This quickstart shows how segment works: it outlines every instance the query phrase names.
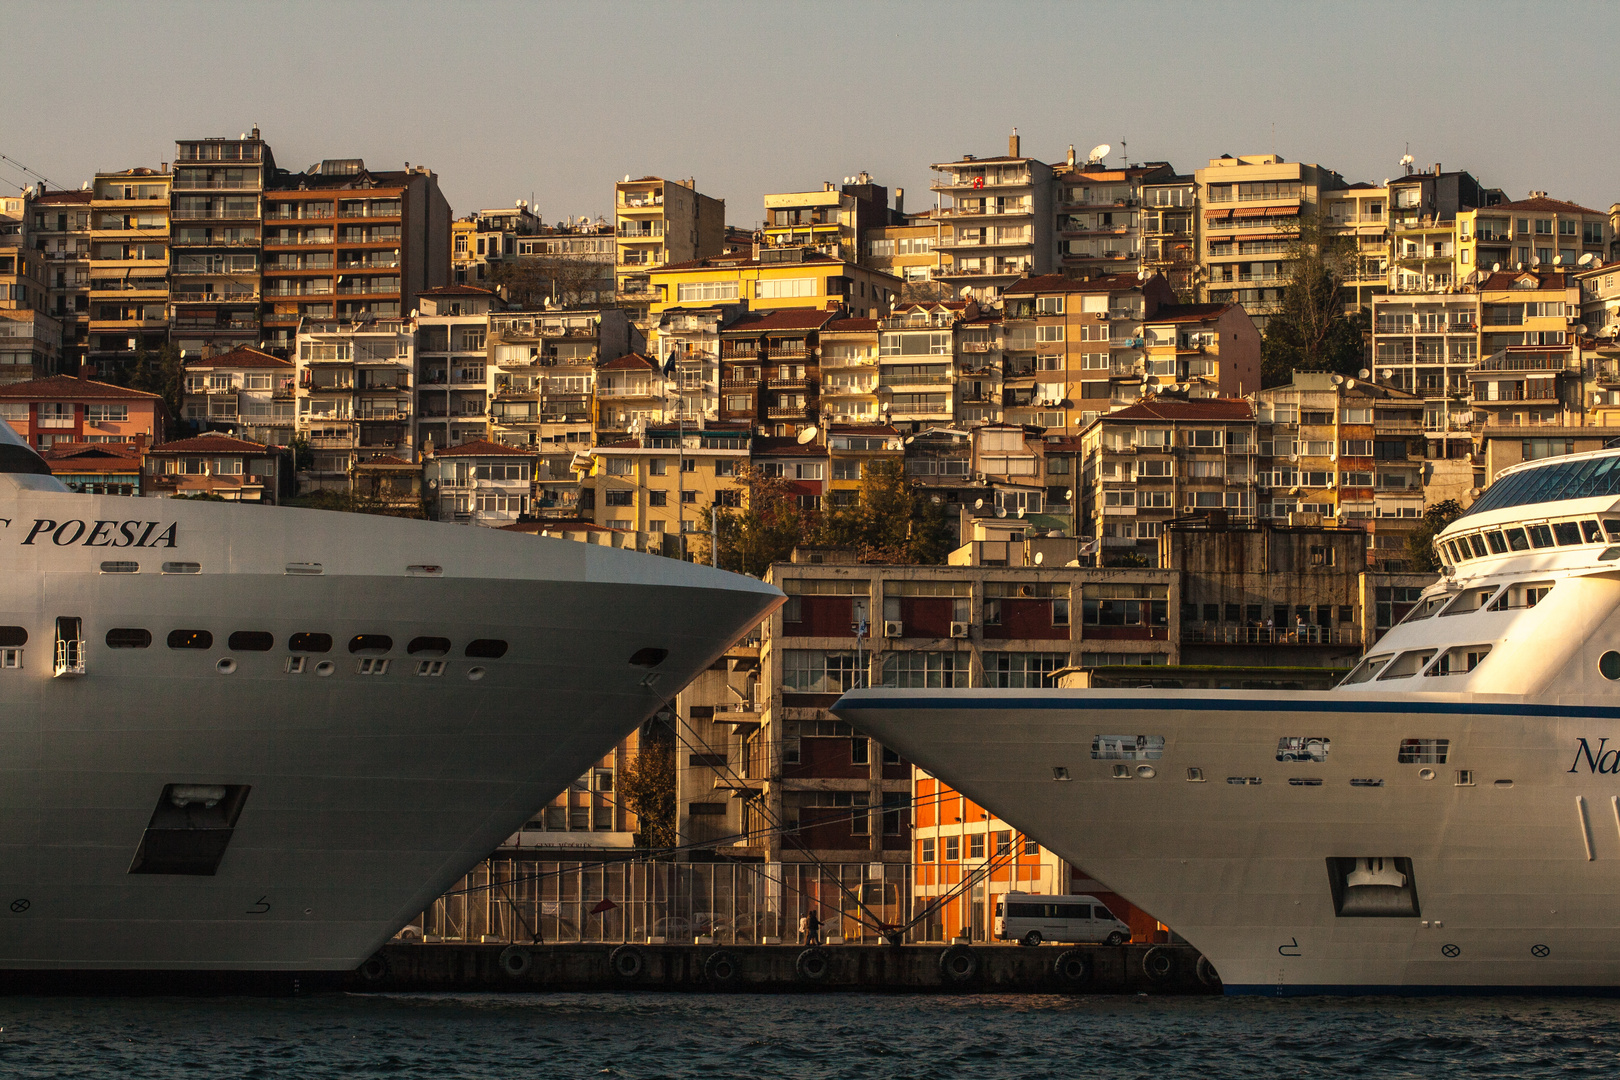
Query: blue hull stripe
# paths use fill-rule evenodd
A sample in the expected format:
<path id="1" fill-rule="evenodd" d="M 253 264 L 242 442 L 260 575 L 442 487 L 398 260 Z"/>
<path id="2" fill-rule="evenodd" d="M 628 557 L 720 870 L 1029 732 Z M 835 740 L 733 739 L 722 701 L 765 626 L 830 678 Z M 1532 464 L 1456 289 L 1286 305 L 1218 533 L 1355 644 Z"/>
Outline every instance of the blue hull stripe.
<path id="1" fill-rule="evenodd" d="M 1331 699 L 1087 698 L 1058 692 L 1043 697 L 994 697 L 960 694 L 933 698 L 845 694 L 829 710 L 839 715 L 864 710 L 901 710 L 924 711 L 970 710 L 988 713 L 1019 710 L 1051 710 L 1081 713 L 1096 710 L 1143 711 L 1283 712 L 1375 714 L 1436 714 L 1561 717 L 1620 720 L 1620 707 L 1416 701 L 1359 701 L 1347 696 Z"/>
<path id="2" fill-rule="evenodd" d="M 1609 998 L 1620 996 L 1620 987 L 1606 986 L 1464 985 L 1349 985 L 1320 984 L 1284 985 L 1247 984 L 1223 987 L 1227 996 L 1295 997 L 1300 996 L 1386 996 L 1415 997 L 1452 996 L 1600 997 Z"/>

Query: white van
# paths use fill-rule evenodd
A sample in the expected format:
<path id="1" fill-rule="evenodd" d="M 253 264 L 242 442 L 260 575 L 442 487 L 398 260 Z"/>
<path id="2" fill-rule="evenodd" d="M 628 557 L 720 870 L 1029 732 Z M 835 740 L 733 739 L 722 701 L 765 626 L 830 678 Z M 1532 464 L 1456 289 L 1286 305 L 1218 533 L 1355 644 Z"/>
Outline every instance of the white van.
<path id="1" fill-rule="evenodd" d="M 1048 895 L 1007 893 L 996 903 L 994 930 L 997 939 L 1018 941 L 1023 945 L 1036 946 L 1045 941 L 1072 943 L 1103 942 L 1112 945 L 1124 944 L 1131 939 L 1131 929 L 1093 896 Z"/>

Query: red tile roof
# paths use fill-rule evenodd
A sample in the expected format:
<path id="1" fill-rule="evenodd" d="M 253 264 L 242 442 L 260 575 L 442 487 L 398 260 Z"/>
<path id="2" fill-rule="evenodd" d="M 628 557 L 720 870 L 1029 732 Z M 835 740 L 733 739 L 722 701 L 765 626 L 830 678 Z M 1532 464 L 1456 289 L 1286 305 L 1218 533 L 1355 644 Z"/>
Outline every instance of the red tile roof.
<path id="1" fill-rule="evenodd" d="M 1538 282 L 1537 290 L 1563 290 L 1571 287 L 1564 272 L 1540 271 L 1527 269 L 1523 271 L 1503 271 L 1491 273 L 1477 288 L 1481 291 L 1494 291 L 1515 289 L 1516 282 L 1527 277 L 1535 278 Z"/>
<path id="2" fill-rule="evenodd" d="M 291 361 L 276 357 L 253 347 L 244 345 L 210 358 L 186 361 L 186 369 L 201 368 L 275 368 L 292 369 L 296 366 Z"/>
<path id="3" fill-rule="evenodd" d="M 879 327 L 878 320 L 867 318 L 845 318 L 843 319 L 836 319 L 821 329 L 827 332 L 863 332 L 876 331 Z"/>
<path id="4" fill-rule="evenodd" d="M 492 290 L 464 284 L 457 284 L 430 288 L 419 291 L 417 295 L 423 297 L 450 297 L 457 296 L 494 297 L 498 295 Z"/>
<path id="5" fill-rule="evenodd" d="M 1144 283 L 1133 274 L 1110 275 L 1083 281 L 1069 278 L 1059 273 L 1020 279 L 1004 290 L 1004 295 L 1032 295 L 1042 293 L 1096 293 L 1139 289 Z"/>
<path id="6" fill-rule="evenodd" d="M 434 455 L 438 457 L 513 456 L 533 457 L 538 456 L 525 449 L 498 444 L 485 439 L 479 439 L 434 451 Z"/>
<path id="7" fill-rule="evenodd" d="M 752 311 L 745 313 L 723 329 L 722 334 L 740 334 L 755 335 L 766 332 L 800 330 L 806 331 L 821 329 L 837 316 L 839 312 L 813 308 Z"/>
<path id="8" fill-rule="evenodd" d="M 36 200 L 36 204 L 53 205 L 88 204 L 91 200 L 91 192 L 84 190 L 75 190 L 71 191 L 48 191 L 39 196 Z"/>
<path id="9" fill-rule="evenodd" d="M 1250 401 L 1238 399 L 1207 399 L 1188 401 L 1155 397 L 1114 412 L 1103 414 L 1099 419 L 1106 420 L 1209 421 L 1239 421 L 1252 420 L 1254 415 Z"/>
<path id="10" fill-rule="evenodd" d="M 266 453 L 270 448 L 265 445 L 219 434 L 206 433 L 195 437 L 154 445 L 149 452 L 153 454 L 214 453 Z"/>
<path id="11" fill-rule="evenodd" d="M 1607 217 L 1603 212 L 1565 201 L 1538 196 L 1524 200 L 1499 204 L 1481 209 L 1481 213 L 1487 214 L 1498 211 L 1524 211 L 1535 212 L 1581 214 Z"/>
<path id="12" fill-rule="evenodd" d="M 656 362 L 645 356 L 637 353 L 628 353 L 600 365 L 600 370 L 608 371 L 625 370 L 657 370 Z"/>
<path id="13" fill-rule="evenodd" d="M 92 458 L 116 458 L 138 462 L 142 455 L 142 449 L 131 443 L 59 443 L 40 453 L 47 462 L 81 461 Z"/>
<path id="14" fill-rule="evenodd" d="M 395 466 L 416 467 L 416 463 L 407 461 L 394 455 L 384 454 L 379 454 L 368 459 L 355 462 L 357 466 L 377 465 L 388 466 Z"/>
<path id="15" fill-rule="evenodd" d="M 1235 305 L 1227 303 L 1202 303 L 1200 304 L 1173 304 L 1161 305 L 1152 317 L 1144 319 L 1144 323 L 1157 323 L 1198 322 L 1213 321 Z"/>
<path id="16" fill-rule="evenodd" d="M 14 400 L 56 400 L 109 399 L 161 401 L 159 395 L 101 382 L 64 375 L 57 375 L 25 382 L 0 385 L 0 398 Z"/>

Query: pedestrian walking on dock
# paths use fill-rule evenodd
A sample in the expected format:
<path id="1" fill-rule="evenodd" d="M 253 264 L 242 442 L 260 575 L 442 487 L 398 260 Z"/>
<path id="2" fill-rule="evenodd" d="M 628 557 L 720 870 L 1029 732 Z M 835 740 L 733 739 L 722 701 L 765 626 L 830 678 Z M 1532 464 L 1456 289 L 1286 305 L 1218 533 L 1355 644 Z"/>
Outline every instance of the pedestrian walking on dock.
<path id="1" fill-rule="evenodd" d="M 801 943 L 813 946 L 820 945 L 820 920 L 814 909 L 810 909 L 800 921 L 800 933 Z"/>

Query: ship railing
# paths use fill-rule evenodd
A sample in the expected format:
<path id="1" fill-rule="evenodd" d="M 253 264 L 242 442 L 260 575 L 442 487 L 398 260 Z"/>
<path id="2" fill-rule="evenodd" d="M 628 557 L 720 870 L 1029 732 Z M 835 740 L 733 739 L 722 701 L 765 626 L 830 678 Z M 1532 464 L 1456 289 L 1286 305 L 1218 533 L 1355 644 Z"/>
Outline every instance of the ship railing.
<path id="1" fill-rule="evenodd" d="M 1211 625 L 1183 625 L 1181 632 L 1182 644 L 1256 644 L 1279 645 L 1358 645 L 1360 640 L 1359 627 L 1342 625 L 1337 627 L 1317 625 L 1269 626 L 1215 624 Z"/>
<path id="2" fill-rule="evenodd" d="M 73 639 L 61 639 L 56 642 L 56 653 L 53 678 L 78 677 L 85 674 L 85 643 L 83 639 L 75 638 Z"/>

